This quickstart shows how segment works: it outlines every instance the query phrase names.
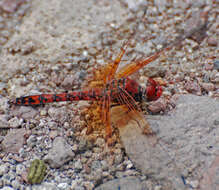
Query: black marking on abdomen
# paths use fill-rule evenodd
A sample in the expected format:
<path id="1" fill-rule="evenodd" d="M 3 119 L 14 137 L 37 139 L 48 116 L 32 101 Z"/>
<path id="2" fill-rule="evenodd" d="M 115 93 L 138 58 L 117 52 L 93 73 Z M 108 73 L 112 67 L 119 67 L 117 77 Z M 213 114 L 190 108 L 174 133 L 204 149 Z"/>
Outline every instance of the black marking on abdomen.
<path id="1" fill-rule="evenodd" d="M 64 101 L 61 99 L 63 98 L 55 94 L 53 96 L 53 101 L 57 102 L 62 101 Z"/>
<path id="2" fill-rule="evenodd" d="M 26 103 L 25 97 L 19 97 L 21 98 L 16 98 L 16 104 L 19 104 L 17 105 L 21 104 L 22 105 Z"/>
<path id="3" fill-rule="evenodd" d="M 28 97 L 28 104 L 36 103 L 35 102 L 35 100 L 30 97 Z"/>
<path id="4" fill-rule="evenodd" d="M 69 101 L 75 100 L 76 98 L 76 96 L 72 93 L 68 94 L 67 95 L 67 99 L 68 97 Z"/>
<path id="5" fill-rule="evenodd" d="M 38 99 L 40 103 L 40 104 L 44 104 L 44 100 L 46 103 L 47 99 L 47 97 L 46 99 L 43 95 L 39 95 Z"/>

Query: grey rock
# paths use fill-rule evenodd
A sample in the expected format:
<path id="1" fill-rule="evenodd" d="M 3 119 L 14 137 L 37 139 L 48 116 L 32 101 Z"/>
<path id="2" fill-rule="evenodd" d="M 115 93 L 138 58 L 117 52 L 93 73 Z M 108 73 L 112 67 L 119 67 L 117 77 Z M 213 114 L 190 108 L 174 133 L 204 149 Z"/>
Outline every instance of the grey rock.
<path id="1" fill-rule="evenodd" d="M 68 184 L 66 183 L 59 183 L 61 184 L 57 184 L 59 185 L 57 186 L 60 190 L 64 190 L 68 189 Z"/>
<path id="2" fill-rule="evenodd" d="M 119 154 L 115 156 L 115 161 L 114 159 L 115 164 L 120 164 L 123 160 L 123 155 L 121 154 Z"/>
<path id="3" fill-rule="evenodd" d="M 201 190 L 210 189 L 218 189 L 219 185 L 218 183 L 219 175 L 218 171 L 219 169 L 219 156 L 215 156 L 217 157 L 211 162 L 211 164 L 205 172 L 201 181 L 197 183 L 197 180 L 193 181 L 190 182 L 191 186 L 193 187 L 197 187 L 199 185 Z"/>
<path id="4" fill-rule="evenodd" d="M 107 170 L 109 166 L 106 160 L 102 160 L 101 163 L 102 168 L 103 170 Z"/>
<path id="5" fill-rule="evenodd" d="M 4 136 L 0 136 L 0 143 L 4 140 Z"/>
<path id="6" fill-rule="evenodd" d="M 20 107 L 16 107 L 13 111 L 12 109 L 12 113 L 14 116 L 21 117 L 24 119 L 31 119 L 35 117 L 37 114 L 38 116 L 38 111 L 35 109 L 31 107 L 26 106 L 22 106 Z"/>
<path id="7" fill-rule="evenodd" d="M 122 141 L 125 147 L 126 152 L 134 164 L 143 174 L 148 175 L 168 187 L 167 189 L 181 189 L 185 188 L 182 180 L 182 176 L 187 177 L 188 172 L 196 180 L 200 180 L 211 162 L 214 160 L 218 151 L 219 144 L 218 140 L 219 128 L 214 122 L 218 119 L 219 111 L 219 101 L 206 97 L 200 97 L 192 95 L 181 95 L 176 102 L 176 108 L 167 115 L 161 116 L 156 116 L 152 119 L 148 120 L 152 129 L 157 135 L 147 136 L 143 135 L 138 125 L 134 120 L 130 121 L 126 127 L 120 128 L 120 133 Z M 170 182 L 169 186 L 166 185 Z"/>
<path id="8" fill-rule="evenodd" d="M 116 189 L 125 190 L 142 190 L 142 187 L 139 179 L 135 177 L 125 177 L 127 178 L 122 178 L 113 180 L 103 184 L 96 188 L 95 190 L 118 190 Z"/>
<path id="9" fill-rule="evenodd" d="M 2 177 L 0 180 L 0 188 L 2 188 L 4 184 Z"/>
<path id="10" fill-rule="evenodd" d="M 97 160 L 94 160 L 91 164 L 91 168 L 94 170 L 100 169 L 101 167 L 101 162 Z"/>
<path id="11" fill-rule="evenodd" d="M 167 71 L 166 68 L 162 67 L 159 67 L 155 65 L 156 61 L 155 60 L 152 64 L 147 66 L 144 70 L 144 75 L 150 77 L 157 77 L 164 76 Z"/>
<path id="12" fill-rule="evenodd" d="M 155 0 L 154 2 L 158 8 L 159 11 L 162 12 L 164 11 L 167 4 L 167 1 L 165 0 Z"/>
<path id="13" fill-rule="evenodd" d="M 214 61 L 214 68 L 217 70 L 219 70 L 219 60 L 215 60 L 217 61 Z"/>
<path id="14" fill-rule="evenodd" d="M 77 186 L 73 189 L 78 190 L 85 190 L 85 188 L 81 186 Z"/>
<path id="15" fill-rule="evenodd" d="M 5 115 L 0 115 L 0 128 L 8 128 L 9 126 L 9 125 L 5 117 L 3 116 Z"/>
<path id="16" fill-rule="evenodd" d="M 56 184 L 45 182 L 39 185 L 34 185 L 32 186 L 32 190 L 59 190 L 58 186 L 57 188 L 56 185 Z"/>
<path id="17" fill-rule="evenodd" d="M 201 95 L 201 89 L 199 84 L 195 81 L 187 81 L 184 87 L 185 87 L 185 89 L 189 92 L 194 94 Z"/>
<path id="18" fill-rule="evenodd" d="M 12 181 L 11 184 L 14 189 L 19 189 L 20 187 L 20 182 L 19 184 L 18 179 L 17 181 L 16 179 Z"/>
<path id="19" fill-rule="evenodd" d="M 5 165 L 0 165 L 0 176 L 2 176 L 8 172 L 9 170 L 8 166 L 4 164 Z"/>
<path id="20" fill-rule="evenodd" d="M 14 117 L 8 121 L 10 126 L 10 127 L 14 128 L 18 128 L 20 125 L 21 127 L 21 125 L 23 121 L 22 119 L 18 119 L 17 117 Z"/>
<path id="21" fill-rule="evenodd" d="M 24 1 L 1 1 L 0 4 L 1 9 L 2 9 L 7 12 L 12 13 L 16 11 L 17 9 Z"/>
<path id="22" fill-rule="evenodd" d="M 147 6 L 147 1 L 139 0 L 138 1 L 134 0 L 127 0 L 126 2 L 128 6 L 129 9 L 134 11 L 138 10 L 139 7 L 142 7 Z"/>
<path id="23" fill-rule="evenodd" d="M 103 147 L 105 145 L 105 141 L 104 138 L 99 138 L 101 137 L 97 138 L 96 142 L 94 143 L 99 147 Z"/>
<path id="24" fill-rule="evenodd" d="M 10 171 L 4 174 L 4 178 L 10 182 L 9 184 L 11 184 L 11 180 L 12 181 L 15 179 L 16 175 L 13 171 Z"/>
<path id="25" fill-rule="evenodd" d="M 205 4 L 206 6 L 206 0 L 197 0 L 199 1 L 195 1 L 193 4 L 194 7 L 199 7 L 200 8 L 204 6 Z"/>
<path id="26" fill-rule="evenodd" d="M 215 90 L 214 89 L 214 84 L 212 83 L 202 83 L 201 85 L 203 89 L 207 91 L 207 92 Z"/>
<path id="27" fill-rule="evenodd" d="M 78 171 L 82 170 L 83 168 L 83 167 L 80 160 L 77 160 L 74 165 L 75 167 L 74 168 Z"/>
<path id="28" fill-rule="evenodd" d="M 80 139 L 78 147 L 78 151 L 82 152 L 88 149 L 88 143 L 86 139 Z"/>
<path id="29" fill-rule="evenodd" d="M 16 167 L 16 174 L 21 175 L 23 174 L 21 173 L 24 173 L 26 168 L 25 167 L 25 166 L 21 164 L 17 164 Z"/>
<path id="30" fill-rule="evenodd" d="M 49 107 L 48 113 L 50 117 L 56 121 L 60 121 L 62 123 L 66 122 L 67 120 L 68 122 L 68 116 L 66 108 L 60 107 L 62 108 L 58 108 L 52 107 L 50 109 Z"/>
<path id="31" fill-rule="evenodd" d="M 37 143 L 37 137 L 34 135 L 30 135 L 26 142 L 29 147 L 34 147 Z"/>
<path id="32" fill-rule="evenodd" d="M 217 39 L 213 37 L 209 37 L 208 40 L 208 44 L 211 46 L 217 46 L 218 44 L 218 43 Z"/>
<path id="33" fill-rule="evenodd" d="M 70 76 L 66 76 L 64 80 L 61 84 L 61 86 L 65 88 L 67 90 L 72 90 L 72 88 L 74 85 L 75 77 Z"/>
<path id="34" fill-rule="evenodd" d="M 6 186 L 1 189 L 2 190 L 14 190 L 14 189 L 8 186 Z"/>
<path id="35" fill-rule="evenodd" d="M 24 129 L 13 129 L 12 131 L 11 129 L 5 137 L 2 143 L 3 147 L 3 149 L 7 152 L 18 153 L 20 148 L 22 148 L 23 145 L 25 140 L 24 137 L 25 133 L 26 135 L 26 130 Z"/>
<path id="36" fill-rule="evenodd" d="M 52 149 L 49 151 L 48 155 L 45 156 L 44 160 L 49 163 L 49 165 L 53 168 L 58 168 L 60 167 L 68 161 L 73 159 L 75 155 L 71 149 L 71 146 L 68 144 L 67 143 L 64 138 L 60 137 L 56 137 L 53 143 Z"/>
<path id="37" fill-rule="evenodd" d="M 7 87 L 6 83 L 0 82 L 0 91 L 4 91 L 2 90 L 5 89 Z"/>

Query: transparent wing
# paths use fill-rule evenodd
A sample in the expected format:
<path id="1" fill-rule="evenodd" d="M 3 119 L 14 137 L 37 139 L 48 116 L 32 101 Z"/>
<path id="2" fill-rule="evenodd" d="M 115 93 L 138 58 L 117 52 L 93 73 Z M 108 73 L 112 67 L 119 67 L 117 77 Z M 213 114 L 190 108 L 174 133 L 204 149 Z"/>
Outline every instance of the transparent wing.
<path id="1" fill-rule="evenodd" d="M 145 66 L 158 58 L 162 54 L 166 51 L 170 50 L 174 45 L 175 43 L 163 48 L 157 52 L 148 57 L 139 59 L 128 64 L 123 67 L 116 73 L 115 78 L 119 79 L 120 78 L 126 78 L 130 75 L 136 72 L 140 69 L 144 67 Z"/>
<path id="2" fill-rule="evenodd" d="M 125 89 L 120 88 L 119 93 L 115 96 L 118 102 L 121 106 L 119 107 L 123 110 L 120 110 L 120 112 L 112 114 L 114 123 L 116 119 L 117 122 L 116 123 L 117 127 L 122 126 L 124 126 L 126 122 L 130 121 L 130 119 L 135 120 L 138 124 L 138 126 L 143 130 L 141 131 L 145 134 L 153 134 L 153 133 L 148 123 L 141 112 L 137 102 L 134 99 Z M 114 109 L 115 111 L 115 108 Z"/>

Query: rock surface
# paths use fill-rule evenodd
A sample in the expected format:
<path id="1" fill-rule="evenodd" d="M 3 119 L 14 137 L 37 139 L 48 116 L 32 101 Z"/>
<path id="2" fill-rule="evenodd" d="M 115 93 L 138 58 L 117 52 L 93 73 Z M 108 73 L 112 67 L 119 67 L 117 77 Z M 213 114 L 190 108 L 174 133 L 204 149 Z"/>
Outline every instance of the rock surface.
<path id="1" fill-rule="evenodd" d="M 3 141 L 2 144 L 4 151 L 14 153 L 18 153 L 20 149 L 21 148 L 22 148 L 25 141 L 25 137 L 24 137 L 26 133 L 26 130 L 24 129 L 14 129 L 12 130 L 5 136 Z"/>
<path id="2" fill-rule="evenodd" d="M 60 137 L 56 137 L 53 143 L 52 149 L 49 151 L 48 155 L 45 156 L 44 160 L 49 163 L 49 165 L 53 168 L 58 168 L 62 166 L 67 162 L 70 160 L 72 160 L 75 155 L 71 149 L 71 146 L 63 139 L 65 138 Z"/>
<path id="3" fill-rule="evenodd" d="M 218 146 L 219 148 L 219 117 L 219 101 L 211 98 L 191 95 L 180 95 L 176 103 L 176 108 L 167 115 L 161 116 L 156 116 L 152 119 L 147 119 L 156 135 L 150 136 L 146 136 L 142 134 L 140 129 L 135 121 L 131 120 L 126 127 L 120 128 L 120 133 L 126 152 L 136 167 L 144 174 L 155 177 L 154 179 L 163 181 L 164 186 L 168 189 L 182 189 L 185 185 L 183 182 L 182 177 L 186 177 L 188 182 L 190 178 L 200 181 L 204 175 L 213 176 L 212 183 L 207 187 L 212 187 L 217 185 L 216 179 L 219 179 L 215 169 L 219 167 L 219 162 L 216 162 L 219 151 Z M 214 167 L 213 174 L 207 174 L 207 172 L 213 165 Z M 192 171 L 192 175 L 188 173 Z"/>
<path id="4" fill-rule="evenodd" d="M 125 190 L 142 190 L 142 186 L 140 180 L 138 178 L 134 177 L 124 177 L 126 178 L 117 179 L 110 181 L 102 185 L 101 185 L 94 190 L 118 190 L 116 189 Z"/>

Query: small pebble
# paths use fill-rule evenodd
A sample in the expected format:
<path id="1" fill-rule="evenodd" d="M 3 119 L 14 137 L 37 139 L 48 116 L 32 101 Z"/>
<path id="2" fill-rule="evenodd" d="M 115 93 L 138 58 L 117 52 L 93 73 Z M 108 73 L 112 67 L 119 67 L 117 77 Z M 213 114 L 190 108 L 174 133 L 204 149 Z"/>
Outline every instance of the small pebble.
<path id="1" fill-rule="evenodd" d="M 74 168 L 78 171 L 82 170 L 83 167 L 80 160 L 77 160 L 74 165 Z"/>
<path id="2" fill-rule="evenodd" d="M 1 189 L 2 190 L 14 190 L 14 189 L 8 186 L 6 186 Z"/>
<path id="3" fill-rule="evenodd" d="M 13 180 L 11 184 L 14 189 L 19 189 L 20 185 L 20 184 L 16 179 L 14 180 Z"/>
<path id="4" fill-rule="evenodd" d="M 47 115 L 47 111 L 44 109 L 40 111 L 40 115 L 42 116 L 46 116 Z"/>
<path id="5" fill-rule="evenodd" d="M 205 70 L 208 70 L 206 71 L 211 70 L 214 68 L 214 64 L 209 63 L 205 63 Z"/>
<path id="6" fill-rule="evenodd" d="M 0 165 L 0 176 L 2 176 L 7 173 L 8 173 L 9 169 L 8 166 L 4 165 Z"/>
<path id="7" fill-rule="evenodd" d="M 199 181 L 195 180 L 196 181 L 192 181 L 188 182 L 193 188 L 197 188 L 199 185 Z"/>
<path id="8" fill-rule="evenodd" d="M 219 60 L 215 60 L 213 66 L 214 64 L 214 69 L 219 70 Z"/>
<path id="9" fill-rule="evenodd" d="M 211 91 L 215 90 L 214 89 L 214 84 L 210 83 L 202 83 L 201 85 L 203 88 L 204 89 L 208 92 Z"/>
<path id="10" fill-rule="evenodd" d="M 68 184 L 66 183 L 60 183 L 60 185 L 59 183 L 57 187 L 62 190 L 64 190 L 68 189 Z"/>
<path id="11" fill-rule="evenodd" d="M 8 121 L 10 126 L 10 127 L 14 128 L 18 128 L 20 125 L 21 127 L 21 125 L 23 121 L 23 119 L 19 119 L 16 117 L 13 118 Z"/>
<path id="12" fill-rule="evenodd" d="M 217 46 L 218 44 L 218 43 L 217 39 L 213 37 L 209 37 L 207 41 L 210 46 Z"/>

